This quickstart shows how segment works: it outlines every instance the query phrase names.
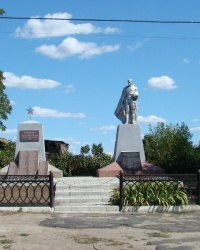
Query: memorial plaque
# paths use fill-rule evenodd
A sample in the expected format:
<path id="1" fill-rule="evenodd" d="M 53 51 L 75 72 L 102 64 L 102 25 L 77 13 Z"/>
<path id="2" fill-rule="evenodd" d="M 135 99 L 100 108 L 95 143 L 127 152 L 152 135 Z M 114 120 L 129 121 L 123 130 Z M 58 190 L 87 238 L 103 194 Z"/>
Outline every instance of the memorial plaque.
<path id="1" fill-rule="evenodd" d="M 39 165 L 38 175 L 48 175 L 48 162 L 46 161 L 41 161 L 40 160 Z"/>
<path id="2" fill-rule="evenodd" d="M 18 175 L 19 169 L 15 162 L 10 162 L 7 174 L 10 175 Z"/>
<path id="3" fill-rule="evenodd" d="M 28 171 L 29 175 L 36 175 L 38 170 L 38 151 L 36 150 L 30 150 L 32 151 L 28 151 Z"/>
<path id="4" fill-rule="evenodd" d="M 28 151 L 19 151 L 19 174 L 22 175 L 26 175 L 30 174 L 28 172 Z"/>
<path id="5" fill-rule="evenodd" d="M 138 152 L 121 152 L 122 156 L 122 169 L 127 170 L 141 170 L 142 168 L 141 164 L 140 153 Z"/>
<path id="6" fill-rule="evenodd" d="M 36 150 L 32 150 L 28 151 L 19 151 L 19 174 L 22 175 L 36 175 L 38 170 L 38 151 Z"/>
<path id="7" fill-rule="evenodd" d="M 20 142 L 38 142 L 39 140 L 39 130 L 21 130 L 20 133 Z"/>

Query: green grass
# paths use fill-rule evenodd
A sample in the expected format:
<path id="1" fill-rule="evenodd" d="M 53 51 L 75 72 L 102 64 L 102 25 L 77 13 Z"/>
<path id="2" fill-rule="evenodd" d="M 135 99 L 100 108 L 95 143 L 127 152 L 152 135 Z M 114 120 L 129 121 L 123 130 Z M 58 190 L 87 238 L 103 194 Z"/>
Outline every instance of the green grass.
<path id="1" fill-rule="evenodd" d="M 29 235 L 30 234 L 22 233 L 19 235 L 25 237 Z"/>
<path id="2" fill-rule="evenodd" d="M 117 240 L 111 239 L 106 239 L 94 237 L 90 237 L 86 235 L 76 235 L 72 236 L 72 237 L 76 243 L 81 244 L 91 244 L 93 245 L 98 243 L 101 242 L 105 243 L 106 246 L 122 246 L 126 245 L 129 248 L 131 248 L 131 245 L 129 243 L 125 243 Z"/>
<path id="3" fill-rule="evenodd" d="M 13 241 L 9 239 L 0 239 L 0 243 L 3 244 L 9 244 L 13 243 Z"/>
<path id="4" fill-rule="evenodd" d="M 162 232 L 157 232 L 149 233 L 148 235 L 151 237 L 165 238 L 169 238 L 169 236 L 167 232 L 166 232 L 160 231 Z"/>

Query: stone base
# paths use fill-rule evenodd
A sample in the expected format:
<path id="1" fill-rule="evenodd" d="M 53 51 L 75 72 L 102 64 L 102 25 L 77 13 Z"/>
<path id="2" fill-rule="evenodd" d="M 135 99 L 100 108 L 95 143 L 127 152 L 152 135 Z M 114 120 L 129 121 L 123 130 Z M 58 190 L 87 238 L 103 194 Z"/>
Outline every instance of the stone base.
<path id="1" fill-rule="evenodd" d="M 143 162 L 141 163 L 142 167 L 142 173 L 143 175 L 148 174 L 165 174 L 165 170 L 155 165 L 151 164 L 147 162 Z"/>
<path id="2" fill-rule="evenodd" d="M 63 171 L 62 171 L 55 167 L 49 164 L 48 165 L 48 172 L 50 171 L 54 172 L 53 173 L 54 178 L 62 178 L 63 176 Z M 8 171 L 9 166 L 7 166 L 1 169 L 0 170 L 0 175 L 6 175 Z"/>
<path id="3" fill-rule="evenodd" d="M 140 154 L 140 156 L 141 162 L 145 162 L 145 156 L 143 144 L 141 135 L 140 126 L 137 124 L 122 124 L 118 126 L 116 137 L 115 149 L 114 156 L 114 160 L 119 163 L 120 162 L 122 162 L 121 152 L 125 151 L 126 152 L 139 152 Z"/>
<path id="4" fill-rule="evenodd" d="M 52 171 L 53 173 L 54 178 L 62 178 L 63 176 L 63 171 L 49 164 L 48 167 L 49 171 Z"/>
<path id="5" fill-rule="evenodd" d="M 120 174 L 120 171 L 122 171 L 122 168 L 120 166 L 117 162 L 114 162 L 110 164 L 109 165 L 104 167 L 97 170 L 97 176 L 100 177 L 114 177 Z"/>
<path id="6" fill-rule="evenodd" d="M 125 171 L 124 172 L 119 163 L 116 162 L 114 162 L 104 167 L 97 170 L 97 177 L 115 177 L 120 174 L 121 170 L 122 171 L 125 173 L 123 174 L 132 175 L 141 175 L 154 174 L 156 175 L 161 174 L 165 174 L 165 170 L 161 168 L 147 162 L 143 162 L 141 163 L 142 167 L 142 170 L 136 171 L 138 170 L 133 170 Z"/>

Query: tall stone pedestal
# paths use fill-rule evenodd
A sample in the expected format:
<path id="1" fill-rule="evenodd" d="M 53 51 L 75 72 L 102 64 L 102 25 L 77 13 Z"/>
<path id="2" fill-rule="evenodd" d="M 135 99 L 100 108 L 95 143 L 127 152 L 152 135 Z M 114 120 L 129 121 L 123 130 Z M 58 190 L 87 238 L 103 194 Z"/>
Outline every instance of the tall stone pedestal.
<path id="1" fill-rule="evenodd" d="M 121 152 L 139 152 L 140 154 L 140 156 L 141 162 L 145 162 L 145 156 L 143 144 L 141 135 L 140 126 L 137 124 L 123 124 L 119 125 L 117 130 L 115 146 L 114 157 L 115 162 L 120 163 L 122 162 L 122 157 Z"/>
<path id="2" fill-rule="evenodd" d="M 20 123 L 19 125 L 18 123 L 18 130 L 16 143 L 15 158 L 17 161 L 18 159 L 18 155 L 20 151 L 38 150 L 38 157 L 39 161 L 46 161 L 45 148 L 44 142 L 43 127 L 41 123 L 30 120 L 30 121 Z"/>
<path id="3" fill-rule="evenodd" d="M 116 161 L 106 166 L 97 170 L 97 176 L 100 177 L 114 177 L 120 173 L 120 172 L 125 170 L 126 174 L 140 174 L 138 175 L 147 174 L 164 174 L 165 172 L 164 170 L 154 165 L 147 162 L 146 163 L 144 149 L 141 135 L 140 126 L 137 124 L 122 124 L 118 126 L 116 137 L 115 149 L 114 154 L 114 160 Z M 131 172 L 131 168 L 129 169 L 124 168 L 123 164 L 122 155 L 126 155 L 130 154 L 133 155 L 138 152 L 140 154 L 140 158 L 141 162 L 140 161 L 141 169 L 137 171 L 137 164 L 135 164 L 135 159 L 133 159 L 127 163 L 134 164 L 132 165 L 133 167 Z M 133 158 L 135 158 L 136 157 L 134 155 Z"/>

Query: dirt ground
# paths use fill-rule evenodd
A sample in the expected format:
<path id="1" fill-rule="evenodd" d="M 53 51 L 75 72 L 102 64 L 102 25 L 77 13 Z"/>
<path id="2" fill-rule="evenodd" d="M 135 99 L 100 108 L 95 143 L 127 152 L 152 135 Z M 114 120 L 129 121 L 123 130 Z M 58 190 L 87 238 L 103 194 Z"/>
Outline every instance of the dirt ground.
<path id="1" fill-rule="evenodd" d="M 52 212 L 46 213 L 3 212 L 0 212 L 0 249 L 21 250 L 27 250 L 31 249 L 44 250 L 58 249 L 62 250 L 67 249 L 80 250 L 84 249 L 88 250 L 93 249 L 102 250 L 113 249 L 117 250 L 122 249 L 147 250 L 166 250 L 170 249 L 179 250 L 200 250 L 200 211 L 194 212 L 158 213 L 128 213 L 106 214 L 66 214 Z"/>

